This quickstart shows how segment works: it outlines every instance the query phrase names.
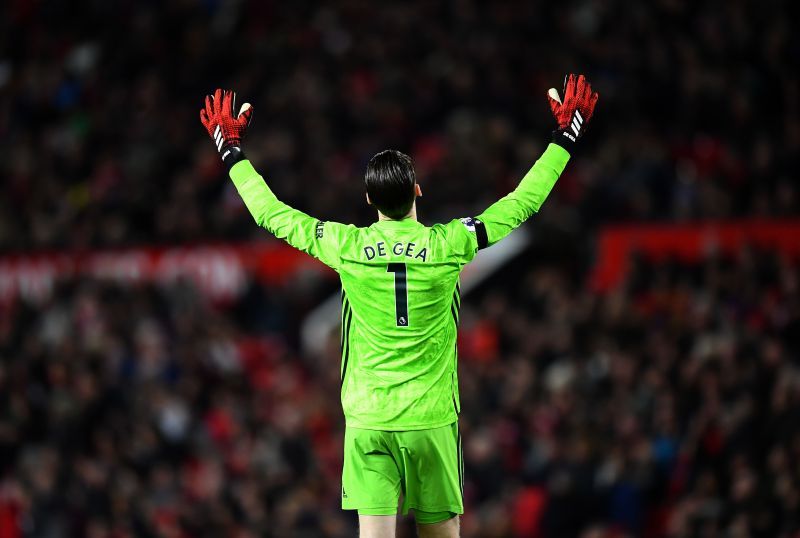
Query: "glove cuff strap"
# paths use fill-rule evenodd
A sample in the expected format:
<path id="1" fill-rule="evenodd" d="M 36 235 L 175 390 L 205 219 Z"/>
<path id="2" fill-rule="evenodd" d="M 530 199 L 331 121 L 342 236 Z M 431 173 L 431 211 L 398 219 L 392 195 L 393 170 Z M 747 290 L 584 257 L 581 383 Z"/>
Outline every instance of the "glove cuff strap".
<path id="1" fill-rule="evenodd" d="M 229 171 L 235 164 L 242 160 L 245 160 L 246 158 L 242 150 L 239 146 L 231 145 L 233 146 L 224 147 L 221 151 L 221 157 L 223 162 L 226 166 Z"/>
<path id="2" fill-rule="evenodd" d="M 570 155 L 574 155 L 578 144 L 578 140 L 569 129 L 560 129 L 552 132 L 552 142 L 560 146 L 567 151 Z"/>

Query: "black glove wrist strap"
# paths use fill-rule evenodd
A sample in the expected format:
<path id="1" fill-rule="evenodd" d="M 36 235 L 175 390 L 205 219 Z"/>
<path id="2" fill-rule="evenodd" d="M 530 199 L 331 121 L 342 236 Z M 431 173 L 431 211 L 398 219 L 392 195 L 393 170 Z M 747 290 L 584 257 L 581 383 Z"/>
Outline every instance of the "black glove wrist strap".
<path id="1" fill-rule="evenodd" d="M 230 145 L 232 146 L 223 147 L 220 153 L 223 162 L 226 166 L 229 171 L 235 164 L 242 160 L 245 160 L 246 158 L 241 148 L 235 145 Z"/>
<path id="2" fill-rule="evenodd" d="M 552 142 L 560 146 L 573 156 L 578 145 L 578 141 L 569 129 L 560 129 L 552 132 Z"/>

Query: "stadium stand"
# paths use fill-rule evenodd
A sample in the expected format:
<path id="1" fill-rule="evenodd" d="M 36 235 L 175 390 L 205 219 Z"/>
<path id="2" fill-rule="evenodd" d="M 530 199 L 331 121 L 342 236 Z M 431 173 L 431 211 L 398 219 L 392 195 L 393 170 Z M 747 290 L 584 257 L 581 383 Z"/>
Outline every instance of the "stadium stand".
<path id="1" fill-rule="evenodd" d="M 284 200 L 321 218 L 367 225 L 373 217 L 363 200 L 362 172 L 370 155 L 386 146 L 408 150 L 426 192 L 419 209 L 423 223 L 473 214 L 513 187 L 546 142 L 551 123 L 544 92 L 567 71 L 580 68 L 591 74 L 602 104 L 584 146 L 530 228 L 536 237 L 530 249 L 464 299 L 459 350 L 466 479 L 464 537 L 800 537 L 800 264 L 796 250 L 744 238 L 722 251 L 701 248 L 693 256 L 633 254 L 610 286 L 596 285 L 600 231 L 649 223 L 690 228 L 711 221 L 793 223 L 800 213 L 800 81 L 796 2 L 588 0 L 572 7 L 540 2 L 393 2 L 381 6 L 350 0 L 331 2 L 83 2 L 11 0 L 0 9 L 0 538 L 257 537 L 353 536 L 356 520 L 338 508 L 343 422 L 338 403 L 338 334 L 318 357 L 300 353 L 298 329 L 304 316 L 335 289 L 335 280 L 315 266 L 260 278 L 249 267 L 230 296 L 212 297 L 194 279 L 115 279 L 102 272 L 53 272 L 33 294 L 13 264 L 20 259 L 85 259 L 136 249 L 158 252 L 209 245 L 257 250 L 279 248 L 253 224 L 205 139 L 196 115 L 204 94 L 222 82 L 234 88 L 257 108 L 247 152 Z M 407 520 L 399 535 L 413 536 Z"/>

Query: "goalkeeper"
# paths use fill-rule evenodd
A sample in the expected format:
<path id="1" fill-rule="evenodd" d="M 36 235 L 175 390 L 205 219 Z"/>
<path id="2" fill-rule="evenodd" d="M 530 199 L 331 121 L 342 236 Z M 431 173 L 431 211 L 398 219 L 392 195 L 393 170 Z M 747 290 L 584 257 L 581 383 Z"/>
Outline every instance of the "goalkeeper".
<path id="1" fill-rule="evenodd" d="M 422 195 L 410 157 L 392 149 L 380 152 L 369 161 L 365 175 L 366 199 L 377 211 L 378 221 L 366 228 L 315 219 L 281 202 L 243 154 L 241 142 L 254 110 L 246 102 L 237 113 L 234 92 L 219 90 L 207 97 L 200 117 L 222 159 L 237 190 L 258 225 L 336 270 L 341 278 L 341 400 L 346 423 L 341 499 L 343 509 L 358 510 L 361 537 L 395 537 L 396 516 L 401 496 L 403 515 L 413 509 L 420 537 L 459 536 L 459 514 L 463 513 L 463 459 L 458 424 L 459 404 L 456 340 L 460 306 L 459 273 L 479 250 L 495 244 L 538 211 L 561 174 L 591 118 L 598 97 L 584 76 L 567 76 L 562 99 L 554 88 L 547 95 L 558 126 L 551 143 L 514 191 L 492 205 L 481 214 L 427 227 L 418 221 L 415 200 Z"/>

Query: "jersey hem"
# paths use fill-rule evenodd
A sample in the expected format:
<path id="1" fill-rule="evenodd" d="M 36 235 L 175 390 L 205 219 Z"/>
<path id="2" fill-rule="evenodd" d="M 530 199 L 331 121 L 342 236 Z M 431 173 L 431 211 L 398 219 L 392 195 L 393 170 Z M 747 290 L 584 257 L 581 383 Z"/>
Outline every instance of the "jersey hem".
<path id="1" fill-rule="evenodd" d="M 435 429 L 451 425 L 459 420 L 457 415 L 444 421 L 429 424 L 413 425 L 406 425 L 400 426 L 388 424 L 366 424 L 345 419 L 345 423 L 346 427 L 359 429 L 379 431 L 391 431 L 396 432 Z"/>

